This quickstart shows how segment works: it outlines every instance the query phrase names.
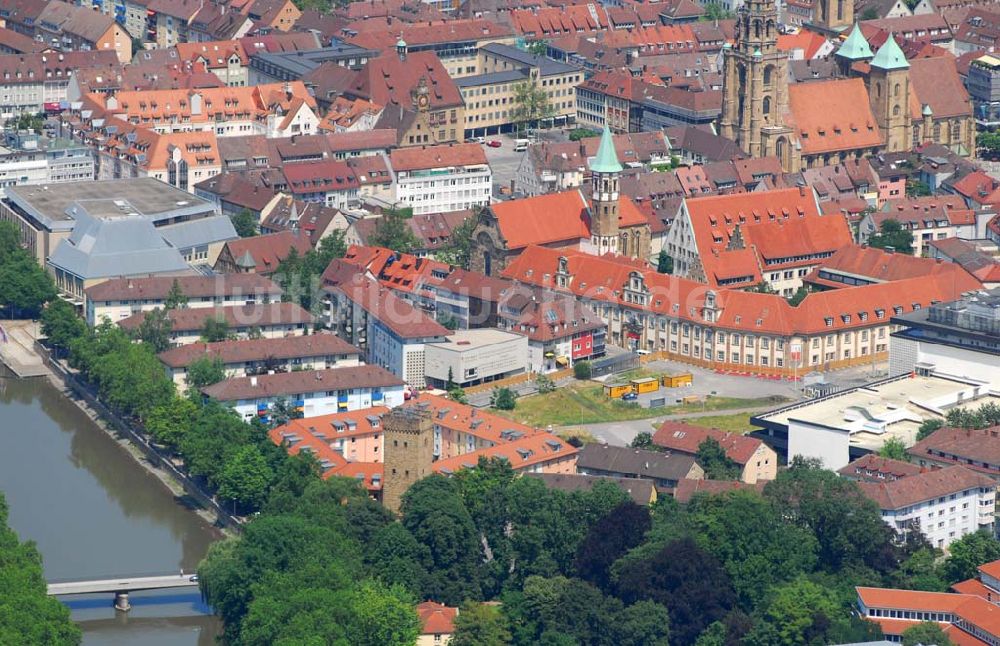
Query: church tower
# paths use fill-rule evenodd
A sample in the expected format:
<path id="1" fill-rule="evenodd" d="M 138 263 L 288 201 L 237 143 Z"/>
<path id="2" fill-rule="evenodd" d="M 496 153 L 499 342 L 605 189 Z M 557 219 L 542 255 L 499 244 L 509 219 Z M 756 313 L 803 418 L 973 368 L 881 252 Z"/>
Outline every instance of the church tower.
<path id="1" fill-rule="evenodd" d="M 867 41 L 864 37 L 858 25 L 856 23 L 847 39 L 843 42 L 837 51 L 835 57 L 840 75 L 845 78 L 852 75 L 851 70 L 854 63 L 861 61 L 872 60 L 873 54 Z"/>
<path id="2" fill-rule="evenodd" d="M 592 201 L 591 208 L 591 241 L 599 256 L 609 252 L 616 254 L 625 252 L 618 248 L 619 230 L 619 179 L 623 168 L 616 155 L 610 130 L 605 126 L 596 156 L 590 166 L 591 172 Z"/>
<path id="3" fill-rule="evenodd" d="M 909 98 L 910 94 L 909 81 L 909 64 L 894 38 L 891 32 L 885 43 L 879 48 L 871 62 L 871 67 L 868 78 L 868 92 L 873 112 L 886 145 L 886 151 L 895 152 L 908 150 L 910 146 L 909 141 Z"/>
<path id="4" fill-rule="evenodd" d="M 791 165 L 790 155 L 791 131 L 784 126 L 783 116 L 788 106 L 788 81 L 787 54 L 777 49 L 778 25 L 777 9 L 774 0 L 748 0 L 738 11 L 734 46 L 726 45 L 723 51 L 724 90 L 722 112 L 720 119 L 720 135 L 737 141 L 742 151 L 753 157 L 776 155 L 781 158 L 783 167 Z M 785 167 L 786 171 L 798 169 Z"/>
<path id="5" fill-rule="evenodd" d="M 847 29 L 854 21 L 854 0 L 819 0 L 814 3 L 815 13 L 813 21 L 810 25 L 830 35 L 836 35 Z"/>

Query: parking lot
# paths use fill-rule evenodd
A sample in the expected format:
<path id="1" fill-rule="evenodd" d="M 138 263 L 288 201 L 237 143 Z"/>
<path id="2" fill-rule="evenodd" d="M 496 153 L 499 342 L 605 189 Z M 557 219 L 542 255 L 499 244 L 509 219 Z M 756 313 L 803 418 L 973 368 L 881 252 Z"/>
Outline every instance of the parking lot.
<path id="1" fill-rule="evenodd" d="M 487 142 L 494 140 L 500 141 L 501 145 L 498 149 L 484 144 L 484 149 L 493 173 L 494 193 L 498 196 L 500 187 L 510 187 L 511 180 L 515 178 L 519 166 L 526 152 L 514 152 L 516 136 L 503 134 L 484 137 Z M 567 141 L 569 129 L 537 130 L 534 136 L 537 141 L 553 142 L 562 141 Z"/>

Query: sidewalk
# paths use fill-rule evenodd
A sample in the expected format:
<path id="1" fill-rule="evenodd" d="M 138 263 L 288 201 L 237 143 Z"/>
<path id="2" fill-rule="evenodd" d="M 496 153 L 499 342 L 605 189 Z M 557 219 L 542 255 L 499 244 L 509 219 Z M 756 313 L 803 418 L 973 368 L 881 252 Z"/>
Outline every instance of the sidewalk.
<path id="1" fill-rule="evenodd" d="M 3 333 L 0 333 L 0 360 L 13 372 L 20 378 L 51 375 L 41 356 L 35 352 L 34 345 L 35 338 L 39 333 L 37 322 L 29 320 L 7 320 L 0 323 Z"/>

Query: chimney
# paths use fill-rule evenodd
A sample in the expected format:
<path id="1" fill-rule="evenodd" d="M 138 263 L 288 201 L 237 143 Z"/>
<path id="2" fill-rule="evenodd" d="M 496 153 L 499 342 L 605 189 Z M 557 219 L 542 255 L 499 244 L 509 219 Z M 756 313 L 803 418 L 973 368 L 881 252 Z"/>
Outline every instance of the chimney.
<path id="1" fill-rule="evenodd" d="M 257 377 L 255 376 L 251 376 L 250 381 L 251 388 L 252 387 L 257 387 Z"/>
<path id="2" fill-rule="evenodd" d="M 800 194 L 801 197 L 805 197 L 806 193 L 805 188 L 805 186 L 799 186 L 799 190 Z"/>

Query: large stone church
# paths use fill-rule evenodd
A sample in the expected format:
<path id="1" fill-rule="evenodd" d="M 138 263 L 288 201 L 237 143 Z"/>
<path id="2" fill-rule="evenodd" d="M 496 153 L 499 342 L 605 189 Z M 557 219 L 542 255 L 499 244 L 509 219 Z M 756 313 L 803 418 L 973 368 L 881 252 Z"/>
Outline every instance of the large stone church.
<path id="1" fill-rule="evenodd" d="M 863 157 L 882 151 L 903 151 L 928 142 L 943 144 L 958 154 L 969 155 L 975 151 L 975 127 L 971 102 L 958 74 L 952 55 L 908 60 L 891 34 L 874 54 L 857 24 L 834 55 L 838 71 L 833 79 L 789 83 L 787 53 L 777 49 L 777 10 L 774 0 L 748 0 L 738 13 L 735 43 L 724 48 L 724 92 L 719 134 L 735 140 L 744 152 L 752 156 L 778 156 L 786 173 Z M 817 31 L 835 34 L 854 20 L 851 0 L 817 0 Z"/>
<path id="2" fill-rule="evenodd" d="M 648 219 L 629 197 L 620 195 L 620 178 L 623 168 L 616 155 L 610 131 L 606 126 L 596 155 L 589 165 L 591 174 L 590 195 L 586 197 L 582 190 L 577 189 L 497 203 L 483 209 L 473 230 L 470 257 L 470 269 L 488 275 L 499 275 L 514 258 L 533 245 L 603 256 L 608 254 L 646 261 L 651 255 L 651 231 Z"/>

